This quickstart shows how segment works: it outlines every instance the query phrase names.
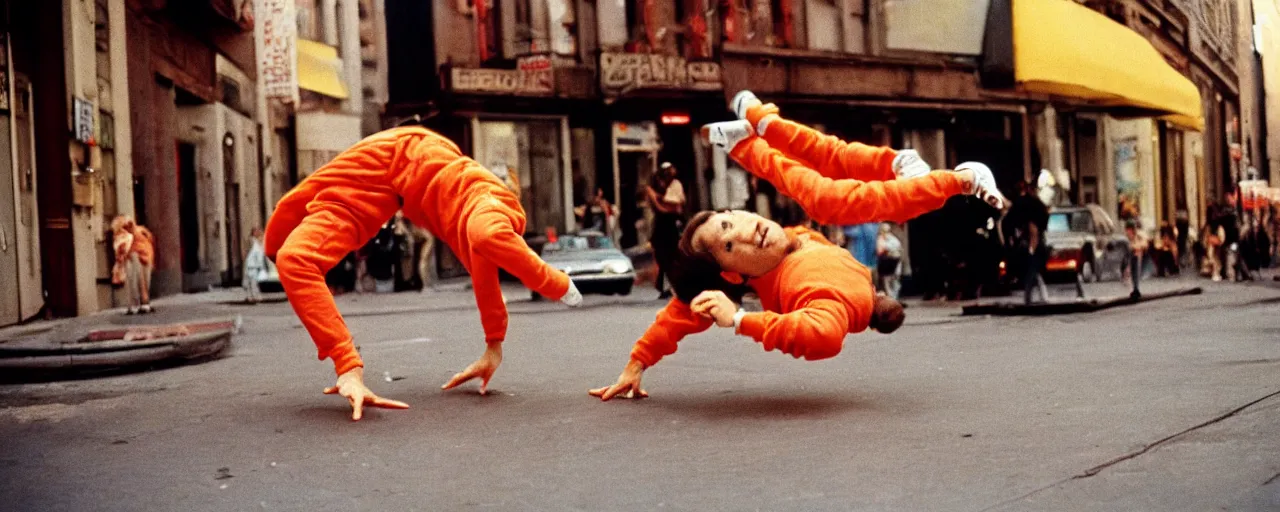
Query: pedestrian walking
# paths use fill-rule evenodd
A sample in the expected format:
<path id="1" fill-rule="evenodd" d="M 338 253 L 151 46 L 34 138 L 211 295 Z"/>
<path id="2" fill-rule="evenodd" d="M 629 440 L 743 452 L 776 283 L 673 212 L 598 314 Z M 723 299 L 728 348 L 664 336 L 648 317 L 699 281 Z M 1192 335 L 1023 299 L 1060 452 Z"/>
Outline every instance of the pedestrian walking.
<path id="1" fill-rule="evenodd" d="M 880 232 L 877 241 L 877 266 L 880 280 L 879 289 L 889 297 L 895 300 L 899 298 L 901 265 L 901 259 L 903 254 L 902 243 L 893 233 L 893 224 L 884 222 L 880 227 Z"/>
<path id="2" fill-rule="evenodd" d="M 666 283 L 669 269 L 677 254 L 677 246 L 681 231 L 681 218 L 686 198 L 683 191 L 683 186 L 677 177 L 678 171 L 670 162 L 664 162 L 652 177 L 645 191 L 646 200 L 654 214 L 653 224 L 649 239 L 658 273 L 655 277 L 655 288 L 660 292 L 659 299 L 664 300 L 670 298 L 672 293 Z"/>
<path id="3" fill-rule="evenodd" d="M 246 302 L 257 304 L 261 298 L 259 283 L 267 277 L 267 261 L 263 241 L 263 230 L 255 226 L 251 231 L 248 250 L 244 259 L 244 270 L 242 280 L 242 285 L 247 292 Z"/>

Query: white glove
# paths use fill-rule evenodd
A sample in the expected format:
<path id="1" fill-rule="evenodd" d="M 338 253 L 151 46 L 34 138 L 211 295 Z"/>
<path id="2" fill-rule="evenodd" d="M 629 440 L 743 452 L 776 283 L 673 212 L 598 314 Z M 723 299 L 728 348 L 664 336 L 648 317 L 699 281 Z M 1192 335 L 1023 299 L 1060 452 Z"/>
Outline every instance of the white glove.
<path id="1" fill-rule="evenodd" d="M 571 307 L 578 307 L 583 301 L 583 296 L 572 281 L 570 281 L 568 290 L 559 301 Z"/>
<path id="2" fill-rule="evenodd" d="M 898 151 L 892 163 L 893 170 L 898 179 L 907 179 L 924 176 L 933 170 L 918 154 L 915 150 L 907 149 Z"/>

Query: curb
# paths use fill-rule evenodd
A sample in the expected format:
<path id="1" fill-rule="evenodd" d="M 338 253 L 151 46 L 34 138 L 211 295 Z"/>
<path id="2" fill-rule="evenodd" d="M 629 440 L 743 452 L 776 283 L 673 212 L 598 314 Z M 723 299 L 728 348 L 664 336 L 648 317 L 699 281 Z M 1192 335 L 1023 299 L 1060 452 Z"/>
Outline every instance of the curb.
<path id="1" fill-rule="evenodd" d="M 0 382 L 28 382 L 74 378 L 105 374 L 115 374 L 152 368 L 172 366 L 215 358 L 230 347 L 234 329 L 191 333 L 185 336 L 175 336 L 145 341 L 107 341 L 59 345 L 46 348 L 0 348 Z"/>
<path id="2" fill-rule="evenodd" d="M 1131 305 L 1178 296 L 1195 295 L 1203 293 L 1202 287 L 1186 287 L 1158 293 L 1145 294 L 1138 298 L 1124 296 L 1084 301 L 1029 304 L 1031 305 L 1006 303 L 969 305 L 962 308 L 961 316 L 980 315 L 1007 316 L 1043 316 L 1065 314 L 1089 313 L 1120 306 Z"/>

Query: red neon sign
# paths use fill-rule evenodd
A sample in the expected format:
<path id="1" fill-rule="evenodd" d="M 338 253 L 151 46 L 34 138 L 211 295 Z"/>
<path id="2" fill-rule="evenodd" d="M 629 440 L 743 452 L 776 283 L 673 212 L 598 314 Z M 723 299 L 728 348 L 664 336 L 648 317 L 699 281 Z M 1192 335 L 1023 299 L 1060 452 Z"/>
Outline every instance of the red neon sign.
<path id="1" fill-rule="evenodd" d="M 662 124 L 667 125 L 685 125 L 690 123 L 690 117 L 688 114 L 680 113 L 664 113 L 661 117 Z"/>

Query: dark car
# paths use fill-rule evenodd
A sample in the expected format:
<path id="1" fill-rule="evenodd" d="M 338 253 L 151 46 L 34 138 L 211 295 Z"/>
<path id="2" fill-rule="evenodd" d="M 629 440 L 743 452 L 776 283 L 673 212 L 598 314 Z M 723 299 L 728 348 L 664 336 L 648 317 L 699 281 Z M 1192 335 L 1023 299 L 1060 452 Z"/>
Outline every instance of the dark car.
<path id="1" fill-rule="evenodd" d="M 598 293 L 627 295 L 631 292 L 636 276 L 631 260 L 616 247 L 612 239 L 599 232 L 591 231 L 583 231 L 575 234 L 559 236 L 556 242 L 543 245 L 541 249 L 541 258 L 550 265 L 568 274 L 574 283 L 582 293 Z"/>
<path id="2" fill-rule="evenodd" d="M 1124 263 L 1130 252 L 1129 242 L 1124 233 L 1101 207 L 1092 204 L 1078 207 L 1055 207 L 1051 209 L 1046 230 L 1046 239 L 1050 254 L 1046 267 L 1046 274 L 1059 277 L 1077 273 L 1086 281 L 1097 281 L 1114 276 L 1115 280 L 1121 277 Z"/>

